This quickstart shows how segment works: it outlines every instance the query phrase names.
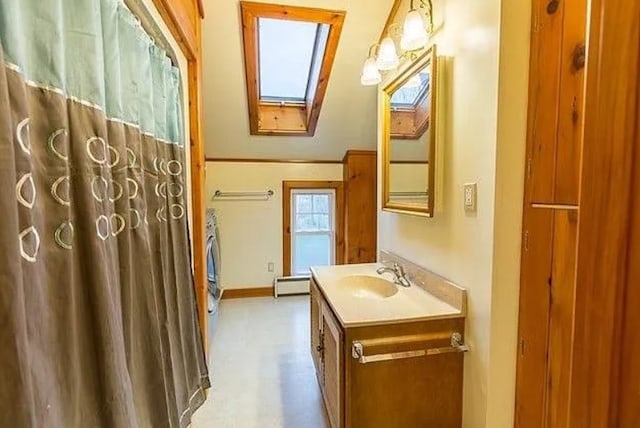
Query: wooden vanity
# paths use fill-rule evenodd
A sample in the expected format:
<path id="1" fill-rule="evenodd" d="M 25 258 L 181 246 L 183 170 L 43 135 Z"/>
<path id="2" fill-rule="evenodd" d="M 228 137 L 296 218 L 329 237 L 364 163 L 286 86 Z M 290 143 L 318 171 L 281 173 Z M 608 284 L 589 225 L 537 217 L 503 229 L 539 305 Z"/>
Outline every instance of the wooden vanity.
<path id="1" fill-rule="evenodd" d="M 312 269 L 311 286 L 311 351 L 324 401 L 332 428 L 415 428 L 419 427 L 456 428 L 461 426 L 463 365 L 464 302 L 457 308 L 442 301 L 417 285 L 401 290 L 389 298 L 378 298 L 349 289 L 351 278 L 356 281 L 369 275 L 379 282 L 380 276 L 374 272 L 380 264 L 338 266 Z M 464 291 L 458 294 L 464 299 Z"/>

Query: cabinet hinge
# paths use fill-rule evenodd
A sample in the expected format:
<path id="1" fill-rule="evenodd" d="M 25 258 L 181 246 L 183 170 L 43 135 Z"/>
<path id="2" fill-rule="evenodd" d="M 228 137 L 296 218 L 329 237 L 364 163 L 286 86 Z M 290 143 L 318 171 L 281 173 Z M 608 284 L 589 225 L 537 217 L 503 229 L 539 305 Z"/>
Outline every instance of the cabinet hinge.
<path id="1" fill-rule="evenodd" d="M 530 156 L 527 160 L 526 173 L 528 179 L 530 179 L 532 176 L 532 159 Z"/>
<path id="2" fill-rule="evenodd" d="M 525 341 L 522 337 L 519 342 L 519 350 L 520 356 L 524 356 L 525 350 Z"/>
<path id="3" fill-rule="evenodd" d="M 524 251 L 528 252 L 529 250 L 529 232 L 527 229 L 524 233 L 523 240 Z"/>
<path id="4" fill-rule="evenodd" d="M 540 23 L 539 20 L 539 14 L 537 13 L 535 13 L 533 17 L 532 27 L 532 31 L 536 34 L 539 30 Z"/>

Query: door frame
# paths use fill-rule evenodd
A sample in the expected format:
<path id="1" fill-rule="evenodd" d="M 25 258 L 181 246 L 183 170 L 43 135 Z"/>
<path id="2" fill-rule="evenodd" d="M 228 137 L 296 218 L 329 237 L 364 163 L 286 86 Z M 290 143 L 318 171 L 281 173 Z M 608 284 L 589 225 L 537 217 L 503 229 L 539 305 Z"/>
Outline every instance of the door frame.
<path id="1" fill-rule="evenodd" d="M 291 276 L 291 233 L 290 229 L 291 221 L 291 190 L 304 190 L 333 189 L 335 193 L 335 265 L 344 264 L 344 183 L 341 181 L 308 181 L 290 180 L 288 181 L 283 181 L 282 189 L 282 237 L 283 259 L 283 276 Z"/>
<path id="2" fill-rule="evenodd" d="M 191 189 L 193 216 L 192 232 L 193 238 L 193 264 L 199 322 L 203 344 L 207 350 L 208 329 L 206 256 L 205 251 L 206 246 L 205 213 L 206 208 L 205 199 L 205 166 L 204 143 L 202 128 L 202 98 L 201 19 L 205 16 L 201 0 L 176 1 L 168 0 L 152 0 L 158 11 L 183 51 L 188 63 L 188 80 L 190 153 Z"/>

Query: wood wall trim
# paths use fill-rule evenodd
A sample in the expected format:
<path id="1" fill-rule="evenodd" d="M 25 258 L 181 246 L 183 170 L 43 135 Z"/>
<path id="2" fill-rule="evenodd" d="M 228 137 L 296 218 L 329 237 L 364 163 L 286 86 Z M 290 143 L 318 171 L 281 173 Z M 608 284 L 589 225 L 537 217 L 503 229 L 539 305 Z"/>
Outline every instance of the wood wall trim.
<path id="1" fill-rule="evenodd" d="M 274 288 L 271 284 L 271 286 L 256 287 L 242 288 L 225 288 L 222 294 L 222 300 L 242 298 L 265 297 L 274 297 Z"/>
<path id="2" fill-rule="evenodd" d="M 242 22 L 243 46 L 250 130 L 251 135 L 284 136 L 310 136 L 314 135 L 328 84 L 342 30 L 346 12 L 342 11 L 253 2 L 241 1 L 240 5 Z M 329 32 L 317 83 L 313 94 L 308 94 L 304 107 L 294 105 L 274 106 L 260 102 L 259 85 L 259 54 L 257 21 L 260 17 L 276 19 L 303 21 L 330 25 Z"/>
<path id="3" fill-rule="evenodd" d="M 377 156 L 377 150 L 357 149 L 350 149 L 345 152 L 345 154 L 341 162 L 339 163 L 345 164 L 347 164 L 346 163 L 350 157 L 357 156 Z"/>
<path id="4" fill-rule="evenodd" d="M 416 160 L 395 160 L 388 163 L 393 164 L 413 164 L 428 165 L 429 163 L 428 161 Z"/>
<path id="5" fill-rule="evenodd" d="M 577 257 L 576 306 L 574 322 L 574 346 L 571 385 L 570 427 L 632 427 L 640 424 L 637 402 L 622 401 L 621 391 L 625 382 L 635 382 L 636 392 L 640 379 L 628 378 L 637 372 L 620 372 L 620 359 L 628 345 L 639 345 L 625 343 L 624 304 L 627 290 L 637 289 L 640 280 L 637 268 L 638 254 L 638 234 L 630 234 L 631 219 L 637 227 L 638 211 L 633 209 L 638 202 L 637 192 L 640 142 L 640 87 L 638 80 L 640 69 L 640 29 L 637 18 L 640 14 L 640 3 L 614 0 L 592 0 L 591 13 L 589 59 L 585 105 L 585 121 L 580 203 L 579 238 Z M 628 329 L 639 330 L 637 325 L 629 325 Z M 633 181 L 634 168 L 637 177 Z"/>
<path id="6" fill-rule="evenodd" d="M 200 16 L 195 0 L 153 0 L 154 4 L 175 38 L 188 60 L 199 60 L 201 39 L 200 41 Z"/>
<path id="7" fill-rule="evenodd" d="M 335 264 L 339 265 L 344 263 L 344 238 L 345 234 L 344 215 L 344 183 L 341 181 L 295 181 L 283 181 L 282 205 L 282 217 L 283 221 L 282 226 L 283 264 L 283 276 L 291 276 L 291 234 L 290 230 L 291 218 L 291 191 L 295 189 L 335 189 L 335 250 Z"/>
<path id="8" fill-rule="evenodd" d="M 202 102 L 201 98 L 202 88 L 201 53 L 201 22 L 195 0 L 152 0 L 174 37 L 179 44 L 188 62 L 189 100 L 189 120 L 191 159 L 191 182 L 193 217 L 192 231 L 194 252 L 193 256 L 195 288 L 199 314 L 198 316 L 203 344 L 207 350 L 208 329 L 206 257 L 205 252 L 205 171 L 204 148 L 202 129 Z"/>
<path id="9" fill-rule="evenodd" d="M 201 0 L 197 0 L 198 9 L 199 13 L 201 19 L 204 19 L 205 16 L 204 11 L 203 1 Z"/>
<path id="10" fill-rule="evenodd" d="M 272 159 L 250 158 L 231 158 L 211 157 L 207 157 L 205 162 L 213 162 L 222 163 L 226 162 L 233 163 L 269 163 L 312 164 L 341 164 L 344 162 L 341 160 L 313 160 L 291 159 Z"/>

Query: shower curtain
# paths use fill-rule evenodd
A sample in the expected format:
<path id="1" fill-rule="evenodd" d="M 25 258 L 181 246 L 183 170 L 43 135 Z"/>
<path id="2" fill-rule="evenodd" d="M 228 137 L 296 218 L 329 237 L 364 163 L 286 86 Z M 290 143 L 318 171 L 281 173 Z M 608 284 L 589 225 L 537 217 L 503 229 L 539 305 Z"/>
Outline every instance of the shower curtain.
<path id="1" fill-rule="evenodd" d="M 209 381 L 198 323 L 188 239 L 185 164 L 179 73 L 163 50 L 155 46 L 128 9 L 118 0 L 0 0 L 0 427 L 187 427 L 193 412 L 204 400 Z"/>

